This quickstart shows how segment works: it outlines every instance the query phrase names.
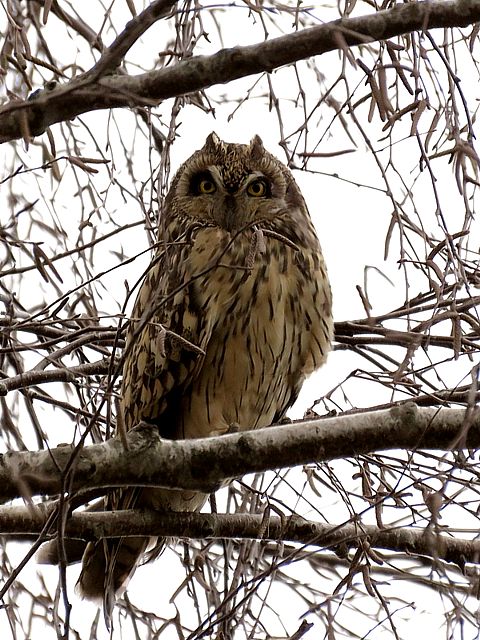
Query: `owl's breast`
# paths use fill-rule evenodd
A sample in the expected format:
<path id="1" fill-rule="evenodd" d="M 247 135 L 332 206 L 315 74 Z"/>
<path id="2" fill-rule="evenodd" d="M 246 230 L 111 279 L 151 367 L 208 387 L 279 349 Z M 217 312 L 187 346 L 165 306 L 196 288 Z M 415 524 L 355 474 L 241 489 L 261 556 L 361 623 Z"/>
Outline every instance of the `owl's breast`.
<path id="1" fill-rule="evenodd" d="M 245 429 L 267 426 L 282 415 L 294 401 L 304 378 L 325 360 L 331 338 L 330 291 L 321 253 L 317 251 L 299 251 L 277 239 L 267 237 L 262 246 L 252 231 L 234 239 L 227 233 L 214 229 L 211 234 L 199 235 L 192 251 L 192 264 L 201 275 L 195 279 L 195 297 L 200 308 L 204 309 L 211 333 L 206 349 L 206 355 L 182 407 L 182 430 L 184 437 L 196 437 L 226 432 L 234 423 Z"/>

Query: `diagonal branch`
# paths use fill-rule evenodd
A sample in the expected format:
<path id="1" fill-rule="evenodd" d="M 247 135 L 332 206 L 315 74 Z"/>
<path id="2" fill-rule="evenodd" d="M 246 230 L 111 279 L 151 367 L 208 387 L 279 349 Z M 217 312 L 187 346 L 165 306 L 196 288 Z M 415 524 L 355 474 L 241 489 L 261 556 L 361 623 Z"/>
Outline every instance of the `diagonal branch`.
<path id="1" fill-rule="evenodd" d="M 126 434 L 127 450 L 119 438 L 81 449 L 64 446 L 47 451 L 5 453 L 0 459 L 0 501 L 22 496 L 58 494 L 65 490 L 67 471 L 69 491 L 126 486 L 155 486 L 213 492 L 224 482 L 245 474 L 346 457 L 375 451 L 401 448 L 452 449 L 472 448 L 480 446 L 480 415 L 469 410 L 444 408 L 418 408 L 411 402 L 388 410 L 359 412 L 251 431 L 194 440 L 163 440 L 154 426 L 143 423 Z"/>
<path id="2" fill-rule="evenodd" d="M 155 0 L 148 5 L 146 9 L 129 21 L 123 31 L 107 49 L 102 53 L 101 57 L 88 74 L 99 77 L 108 73 L 112 73 L 122 62 L 127 52 L 144 33 L 156 22 L 167 15 L 172 8 L 177 2 L 177 0 Z"/>
<path id="3" fill-rule="evenodd" d="M 193 57 L 166 68 L 135 76 L 113 75 L 98 78 L 90 71 L 59 87 L 43 91 L 33 100 L 11 102 L 0 109 L 0 142 L 41 134 L 48 126 L 93 110 L 156 104 L 165 99 L 190 93 L 218 84 L 224 84 L 240 78 L 264 72 L 271 72 L 278 67 L 333 50 L 383 40 L 417 30 L 453 27 L 465 27 L 480 20 L 480 3 L 476 0 L 446 0 L 437 2 L 424 1 L 404 4 L 391 9 L 360 17 L 337 20 L 254 45 L 221 50 L 213 55 Z"/>

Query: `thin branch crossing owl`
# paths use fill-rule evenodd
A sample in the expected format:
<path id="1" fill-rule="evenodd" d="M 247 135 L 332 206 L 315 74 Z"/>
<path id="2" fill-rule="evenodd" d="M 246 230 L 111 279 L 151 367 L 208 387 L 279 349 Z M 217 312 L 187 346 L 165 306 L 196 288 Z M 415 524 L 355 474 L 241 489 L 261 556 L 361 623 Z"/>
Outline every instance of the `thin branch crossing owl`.
<path id="1" fill-rule="evenodd" d="M 212 132 L 201 149 L 193 154 L 179 169 L 172 182 L 162 211 L 157 252 L 138 294 L 128 329 L 121 400 L 127 430 L 143 420 L 157 425 L 162 436 L 169 438 L 194 438 L 223 434 L 232 429 L 254 429 L 268 426 L 281 419 L 297 397 L 305 377 L 324 363 L 332 341 L 331 291 L 320 246 L 302 195 L 289 170 L 265 149 L 258 135 L 248 145 L 225 143 Z M 87 597 L 112 599 L 126 582 L 150 543 L 146 538 L 126 538 L 117 543 L 102 541 L 88 544 L 79 581 L 80 592 Z M 206 495 L 184 491 L 147 488 L 124 493 L 122 507 L 134 506 L 159 510 L 194 511 L 203 505 Z"/>

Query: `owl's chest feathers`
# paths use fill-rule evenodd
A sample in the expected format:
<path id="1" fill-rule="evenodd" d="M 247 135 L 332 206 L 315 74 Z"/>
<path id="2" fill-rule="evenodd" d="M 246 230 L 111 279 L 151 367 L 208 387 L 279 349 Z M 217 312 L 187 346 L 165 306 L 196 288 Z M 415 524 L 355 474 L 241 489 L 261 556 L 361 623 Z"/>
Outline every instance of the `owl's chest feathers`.
<path id="1" fill-rule="evenodd" d="M 306 279 L 299 269 L 302 259 L 298 260 L 294 248 L 281 244 L 279 240 L 257 241 L 254 231 L 245 232 L 233 239 L 223 231 L 209 229 L 205 236 L 199 234 L 194 243 L 189 258 L 189 270 L 193 276 L 200 274 L 195 283 L 195 292 L 199 308 L 208 309 L 210 316 L 212 310 L 224 321 L 233 321 L 233 317 L 243 313 L 262 312 L 268 307 L 268 315 L 273 316 L 274 307 L 281 303 L 283 296 L 295 288 L 295 279 Z"/>
<path id="2" fill-rule="evenodd" d="M 191 266 L 204 274 L 194 281 L 195 304 L 209 312 L 205 315 L 210 334 L 205 357 L 196 377 L 184 409 L 185 431 L 195 437 L 195 424 L 210 423 L 213 433 L 222 433 L 236 422 L 242 428 L 267 426 L 293 402 L 305 376 L 321 364 L 326 355 L 330 336 L 322 323 L 328 313 L 328 282 L 322 276 L 323 264 L 317 254 L 299 252 L 275 239 L 267 238 L 261 251 L 252 252 L 252 236 L 248 236 L 226 248 L 222 243 L 192 246 Z"/>

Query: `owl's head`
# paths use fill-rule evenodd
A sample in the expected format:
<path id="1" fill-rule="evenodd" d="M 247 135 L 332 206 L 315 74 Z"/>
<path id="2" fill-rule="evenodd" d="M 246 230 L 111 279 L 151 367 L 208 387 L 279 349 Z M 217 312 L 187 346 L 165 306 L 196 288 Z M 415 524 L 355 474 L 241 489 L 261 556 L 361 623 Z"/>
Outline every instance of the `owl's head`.
<path id="1" fill-rule="evenodd" d="M 257 134 L 248 145 L 223 142 L 215 133 L 211 133 L 207 138 L 204 146 L 190 157 L 180 168 L 174 178 L 165 202 L 165 209 L 176 215 L 185 215 L 193 217 L 200 222 L 217 226 L 229 232 L 236 232 L 258 222 L 272 222 L 287 215 L 296 209 L 305 207 L 301 194 L 289 170 L 276 158 L 264 149 L 262 141 Z"/>

